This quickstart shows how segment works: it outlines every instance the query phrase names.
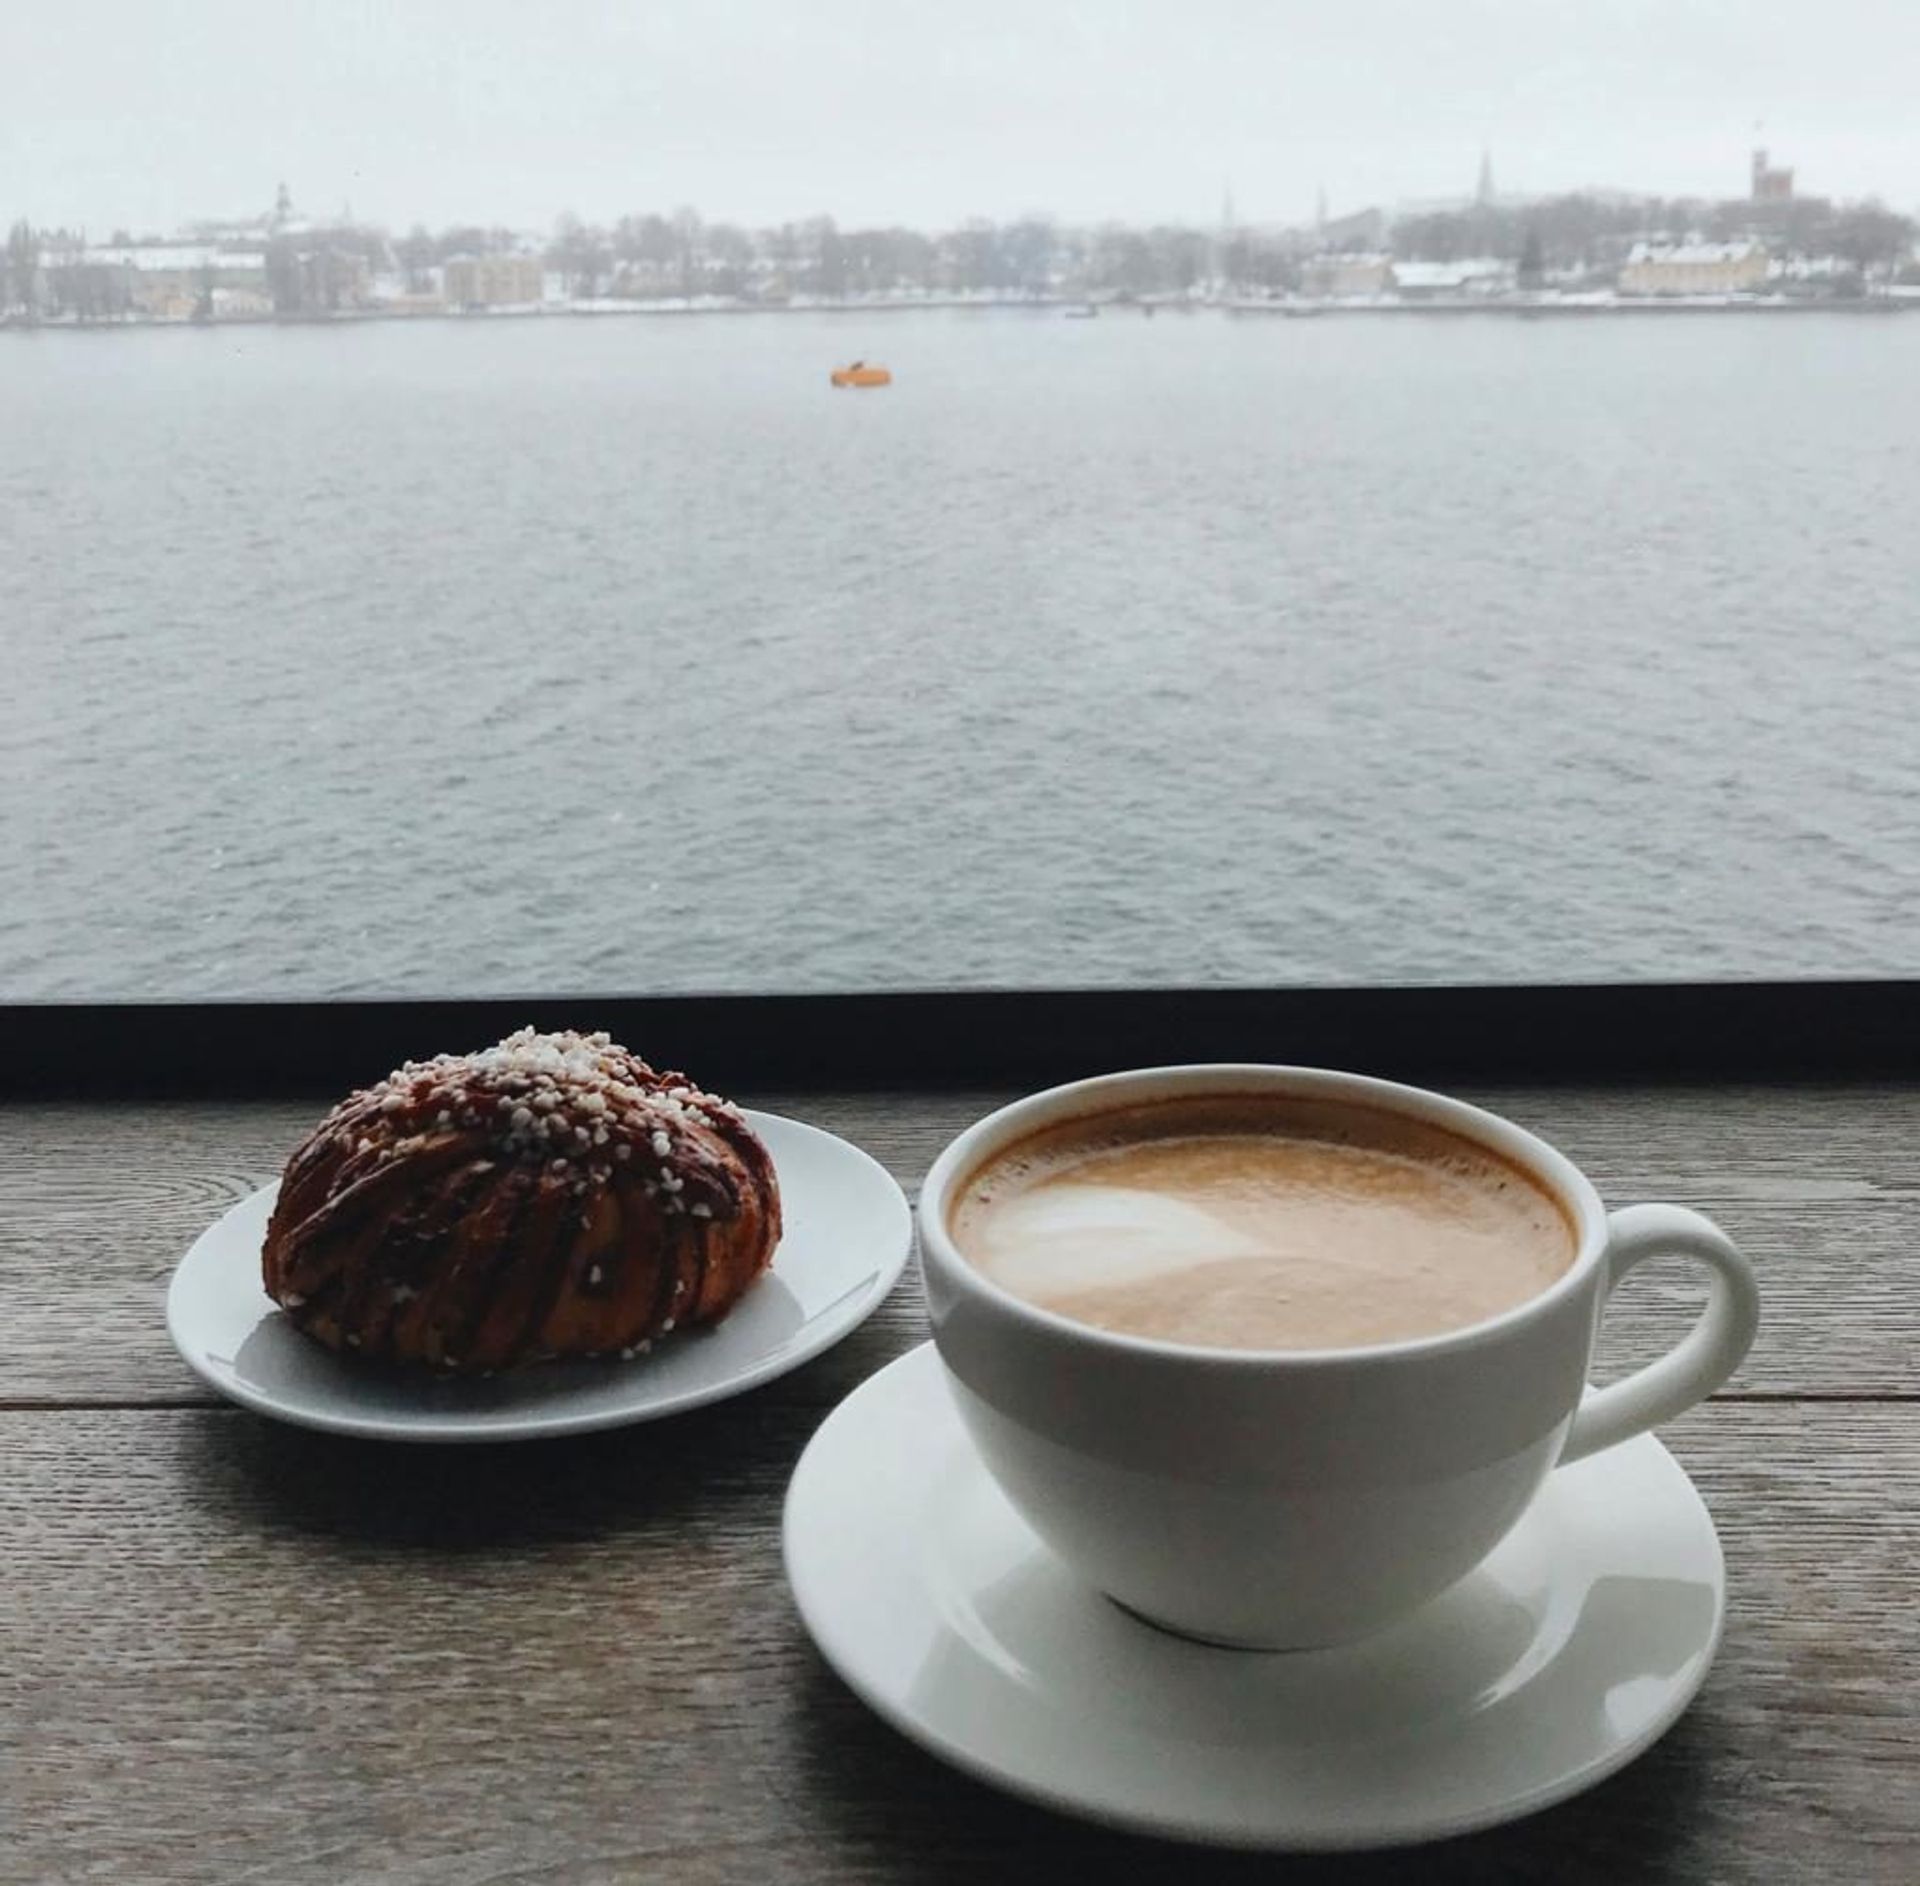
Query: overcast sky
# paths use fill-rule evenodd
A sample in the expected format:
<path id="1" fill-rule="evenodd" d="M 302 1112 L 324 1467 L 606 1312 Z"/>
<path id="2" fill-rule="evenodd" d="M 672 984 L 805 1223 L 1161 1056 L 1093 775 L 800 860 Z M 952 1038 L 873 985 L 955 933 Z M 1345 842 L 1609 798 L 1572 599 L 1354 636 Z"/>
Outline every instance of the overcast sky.
<path id="1" fill-rule="evenodd" d="M 1228 184 L 1244 221 L 1305 220 L 1323 185 L 1333 209 L 1470 191 L 1484 144 L 1501 188 L 1532 192 L 1594 184 L 1673 193 L 1738 194 L 1756 126 L 1808 191 L 1920 206 L 1920 5 L 1902 0 L 1111 0 L 649 0 L 621 5 L 545 0 L 9 0 L 0 10 L 0 219 L 161 232 L 188 217 L 258 212 L 283 178 L 309 213 L 353 212 L 394 227 L 486 220 L 544 229 L 564 209 L 594 220 L 691 203 L 708 217 L 761 224 L 832 212 L 845 225 L 893 221 L 929 226 L 1041 208 L 1066 218 L 1215 221 Z"/>

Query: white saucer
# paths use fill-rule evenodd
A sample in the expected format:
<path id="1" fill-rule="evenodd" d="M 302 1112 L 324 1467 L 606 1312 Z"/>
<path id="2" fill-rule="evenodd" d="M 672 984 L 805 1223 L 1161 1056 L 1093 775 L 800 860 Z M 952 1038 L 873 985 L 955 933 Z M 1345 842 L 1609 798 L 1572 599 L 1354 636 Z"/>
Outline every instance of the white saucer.
<path id="1" fill-rule="evenodd" d="M 1641 1753 L 1677 1718 L 1703 1681 L 1720 1638 L 1724 1566 L 1713 1524 L 1687 1476 L 1657 1440 L 1645 1435 L 1554 1473 L 1531 1510 L 1483 1566 L 1414 1617 L 1354 1647 L 1273 1655 L 1211 1648 L 1147 1627 L 1077 1581 L 1014 1514 L 965 1438 L 933 1346 L 925 1344 L 866 1381 L 819 1428 L 794 1473 L 785 1508 L 786 1569 L 806 1628 L 842 1679 L 896 1729 L 972 1775 L 1054 1808 L 1131 1830 L 1244 1847 L 1309 1850 L 1400 1844 L 1468 1832 L 1536 1810 L 1591 1785 Z"/>
<path id="2" fill-rule="evenodd" d="M 877 1307 L 897 1282 L 912 1243 L 910 1209 L 896 1181 L 866 1153 L 829 1133 L 776 1115 L 746 1113 L 772 1155 L 780 1187 L 784 1232 L 770 1269 L 717 1327 L 665 1339 L 642 1361 L 554 1364 L 477 1380 L 443 1379 L 344 1359 L 296 1331 L 262 1288 L 261 1248 L 277 1185 L 253 1193 L 202 1234 L 177 1267 L 166 1302 L 169 1332 L 187 1364 L 217 1391 L 257 1411 L 305 1426 L 366 1437 L 413 1441 L 478 1442 L 556 1436 L 658 1418 L 736 1394 L 798 1367 L 850 1332 Z"/>

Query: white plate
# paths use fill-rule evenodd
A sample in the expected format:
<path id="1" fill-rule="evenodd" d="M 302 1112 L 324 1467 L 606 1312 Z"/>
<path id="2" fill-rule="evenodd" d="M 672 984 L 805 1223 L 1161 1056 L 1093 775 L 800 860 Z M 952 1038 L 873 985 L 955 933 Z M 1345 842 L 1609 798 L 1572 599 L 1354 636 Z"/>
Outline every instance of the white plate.
<path id="1" fill-rule="evenodd" d="M 770 1269 L 718 1326 L 660 1340 L 649 1355 L 631 1362 L 558 1363 L 476 1379 L 441 1378 L 341 1357 L 297 1331 L 263 1290 L 260 1253 L 277 1186 L 266 1186 L 234 1207 L 197 1240 L 175 1271 L 166 1304 L 169 1332 L 188 1365 L 217 1391 L 250 1408 L 297 1424 L 353 1435 L 411 1441 L 476 1442 L 556 1436 L 663 1417 L 742 1392 L 806 1362 L 852 1330 L 880 1304 L 899 1277 L 912 1242 L 907 1201 L 892 1177 L 863 1151 L 820 1129 L 773 1115 L 746 1113 L 774 1159 L 781 1195 L 784 1232 Z"/>
<path id="2" fill-rule="evenodd" d="M 1413 1617 L 1357 1645 L 1314 1652 L 1254 1653 L 1205 1646 L 1144 1625 L 1076 1580 L 1012 1511 L 966 1439 L 931 1344 L 868 1379 L 819 1428 L 793 1476 L 785 1511 L 786 1567 L 801 1615 L 819 1648 L 849 1686 L 895 1728 L 972 1775 L 1052 1807 L 1127 1829 L 1236 1846 L 1302 1851 L 1392 1845 L 1458 1834 L 1514 1818 L 1581 1791 L 1644 1751 L 1679 1715 L 1702 1683 L 1720 1638 L 1725 1578 L 1716 1532 L 1688 1477 L 1656 1439 L 1644 1435 L 1553 1474 L 1531 1510 L 1481 1567 Z"/>

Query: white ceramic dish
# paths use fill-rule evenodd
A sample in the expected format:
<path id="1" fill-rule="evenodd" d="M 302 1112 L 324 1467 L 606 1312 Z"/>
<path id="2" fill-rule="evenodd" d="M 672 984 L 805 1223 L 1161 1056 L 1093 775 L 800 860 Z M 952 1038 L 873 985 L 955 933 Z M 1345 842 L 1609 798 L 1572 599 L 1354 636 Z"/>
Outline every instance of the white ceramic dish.
<path id="1" fill-rule="evenodd" d="M 781 1190 L 784 1232 L 770 1270 L 717 1327 L 665 1339 L 641 1361 L 554 1364 L 475 1380 L 445 1379 L 340 1358 L 296 1331 L 261 1286 L 260 1248 L 277 1187 L 264 1187 L 236 1205 L 196 1240 L 174 1273 L 167 1304 L 169 1333 L 190 1367 L 220 1393 L 254 1410 L 295 1424 L 359 1436 L 409 1441 L 472 1442 L 550 1437 L 659 1418 L 742 1392 L 802 1364 L 850 1332 L 876 1308 L 896 1283 L 911 1247 L 910 1209 L 897 1183 L 870 1156 L 828 1132 L 777 1116 L 747 1113 L 772 1154 Z"/>
<path id="2" fill-rule="evenodd" d="M 793 1476 L 784 1515 L 787 1571 L 805 1626 L 840 1676 L 891 1725 L 965 1772 L 1052 1807 L 1134 1831 L 1279 1851 L 1398 1845 L 1480 1829 L 1539 1809 L 1592 1785 L 1653 1744 L 1699 1689 L 1717 1647 L 1724 1610 L 1724 1565 L 1712 1522 L 1689 1479 L 1657 1439 L 1643 1434 L 1553 1473 L 1529 1512 L 1480 1568 L 1410 1618 L 1352 1646 L 1287 1654 L 1220 1650 L 1141 1624 L 1073 1577 L 1013 1511 L 970 1447 L 930 1344 L 868 1379 L 820 1427 Z"/>

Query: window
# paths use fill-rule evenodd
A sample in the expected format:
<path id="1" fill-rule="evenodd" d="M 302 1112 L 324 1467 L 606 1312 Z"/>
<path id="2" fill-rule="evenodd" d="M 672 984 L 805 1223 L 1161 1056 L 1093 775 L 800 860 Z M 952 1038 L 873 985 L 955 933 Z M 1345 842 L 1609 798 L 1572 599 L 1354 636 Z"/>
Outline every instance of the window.
<path id="1" fill-rule="evenodd" d="M 8 685 L 0 694 L 0 1000 L 1491 982 L 1906 976 L 1920 966 L 1920 535 L 1920 263 L 1914 250 L 1913 24 L 1840 3 L 1781 60 L 1788 8 L 1353 5 L 1332 16 L 1244 6 L 667 8 L 416 6 L 395 17 L 198 3 L 183 13 L 87 4 L 0 22 L 0 63 L 34 77 L 9 103 L 0 462 Z M 888 386 L 831 386 L 856 361 L 889 369 Z"/>

